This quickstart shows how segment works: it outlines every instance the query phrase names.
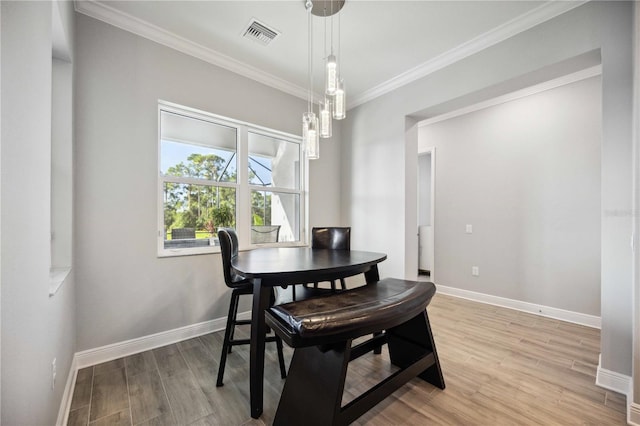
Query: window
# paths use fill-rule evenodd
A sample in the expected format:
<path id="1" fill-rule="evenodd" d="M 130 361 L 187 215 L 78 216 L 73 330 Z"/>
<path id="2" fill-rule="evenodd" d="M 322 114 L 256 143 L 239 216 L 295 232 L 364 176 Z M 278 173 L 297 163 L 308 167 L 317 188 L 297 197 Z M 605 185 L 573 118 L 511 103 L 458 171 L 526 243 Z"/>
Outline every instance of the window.
<path id="1" fill-rule="evenodd" d="M 271 236 L 271 240 L 276 239 L 280 242 L 294 242 L 300 240 L 300 144 L 284 139 L 248 131 L 248 172 L 251 195 L 251 205 L 252 243 L 262 242 L 265 235 Z"/>
<path id="2" fill-rule="evenodd" d="M 218 227 L 233 227 L 237 231 L 241 247 L 260 245 L 294 245 L 303 243 L 305 191 L 301 144 L 298 137 L 175 105 L 161 102 L 159 106 L 159 213 L 158 256 L 168 256 L 207 253 L 220 251 L 216 232 Z"/>

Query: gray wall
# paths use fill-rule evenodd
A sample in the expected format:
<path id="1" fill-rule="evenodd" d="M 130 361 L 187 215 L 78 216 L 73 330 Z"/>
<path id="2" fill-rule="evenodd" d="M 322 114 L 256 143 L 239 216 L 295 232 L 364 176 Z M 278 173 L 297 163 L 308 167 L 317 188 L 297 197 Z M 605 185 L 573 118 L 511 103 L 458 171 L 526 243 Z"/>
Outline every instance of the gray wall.
<path id="1" fill-rule="evenodd" d="M 49 297 L 50 240 L 51 128 L 52 58 L 52 2 L 1 2 L 2 106 L 1 183 L 0 187 L 2 248 L 1 271 L 2 292 L 1 323 L 2 346 L 1 350 L 2 424 L 54 424 L 75 348 L 75 304 L 73 274 L 53 297 Z M 73 3 L 62 1 L 59 5 L 68 42 L 73 45 Z M 54 390 L 51 385 L 51 362 L 55 356 L 57 360 L 57 380 Z"/>
<path id="2" fill-rule="evenodd" d="M 435 216 L 436 236 L 436 279 L 438 284 L 593 315 L 600 316 L 600 205 L 601 87 L 600 76 L 581 81 L 422 127 L 419 131 L 419 152 L 433 145 L 437 151 Z M 480 276 L 471 276 L 471 266 L 479 266 Z M 473 234 L 465 234 L 465 224 L 473 224 Z"/>
<path id="3" fill-rule="evenodd" d="M 75 259 L 77 267 L 78 350 L 85 350 L 226 316 L 230 294 L 224 283 L 219 254 L 161 258 L 156 257 L 157 203 L 157 101 L 161 99 L 293 134 L 301 134 L 301 118 L 307 102 L 83 15 L 77 15 L 77 24 L 76 169 L 77 182 L 75 195 L 77 248 Z M 335 172 L 339 159 L 339 137 L 321 143 L 321 159 L 310 163 L 310 225 L 336 224 L 339 220 L 339 174 Z"/>
<path id="4" fill-rule="evenodd" d="M 596 49 L 601 51 L 603 68 L 602 85 L 602 182 L 601 265 L 602 367 L 626 375 L 631 374 L 632 320 L 632 300 L 630 240 L 631 234 L 631 69 L 632 2 L 590 2 L 556 18 L 539 25 L 432 74 L 351 110 L 343 127 L 343 178 L 345 189 L 342 194 L 343 221 L 377 232 L 354 232 L 352 246 L 386 252 L 390 256 L 381 266 L 381 275 L 415 276 L 417 255 L 406 251 L 418 246 L 415 240 L 415 221 L 401 221 L 418 210 L 416 197 L 404 195 L 417 193 L 411 187 L 409 175 L 415 176 L 417 145 L 407 128 L 406 118 L 417 112 L 514 79 Z"/>
<path id="5" fill-rule="evenodd" d="M 633 10 L 634 21 L 633 48 L 634 70 L 633 76 L 634 94 L 633 102 L 634 114 L 633 130 L 634 128 L 634 147 L 635 149 L 633 161 L 634 167 L 634 179 L 635 185 L 633 190 L 634 194 L 634 232 L 635 238 L 634 242 L 636 246 L 634 257 L 634 287 L 635 291 L 634 298 L 634 339 L 633 362 L 633 404 L 631 410 L 630 420 L 637 423 L 640 422 L 640 380 L 640 290 L 640 250 L 638 250 L 638 232 L 640 228 L 640 120 L 638 116 L 640 112 L 640 7 L 636 1 Z"/>

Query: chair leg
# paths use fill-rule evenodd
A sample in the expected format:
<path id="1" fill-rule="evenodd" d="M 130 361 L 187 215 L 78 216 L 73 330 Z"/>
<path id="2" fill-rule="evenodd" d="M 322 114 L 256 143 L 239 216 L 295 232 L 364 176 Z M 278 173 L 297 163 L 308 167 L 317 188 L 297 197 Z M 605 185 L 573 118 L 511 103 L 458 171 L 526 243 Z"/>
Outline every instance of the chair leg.
<path id="1" fill-rule="evenodd" d="M 234 339 L 236 323 L 237 319 L 237 314 L 239 302 L 239 296 L 241 295 L 236 295 L 236 298 L 232 297 L 231 304 L 230 313 L 233 309 L 232 315 L 231 313 L 230 317 L 233 321 L 230 332 L 229 341 L 230 343 Z M 233 345 L 229 344 L 228 347 L 228 353 L 232 353 Z"/>
<path id="2" fill-rule="evenodd" d="M 334 293 L 336 290 L 336 284 L 335 280 L 331 280 L 331 289 Z"/>
<path id="3" fill-rule="evenodd" d="M 347 289 L 346 284 L 344 278 L 340 278 L 341 289 L 344 290 L 346 290 Z"/>
<path id="4" fill-rule="evenodd" d="M 230 342 L 233 329 L 235 325 L 235 318 L 234 314 L 237 306 L 239 296 L 234 290 L 231 296 L 231 300 L 230 304 L 222 350 L 221 351 L 221 356 L 218 371 L 216 386 L 219 387 L 223 386 L 223 379 L 227 355 L 231 348 Z"/>
<path id="5" fill-rule="evenodd" d="M 286 379 L 287 375 L 286 368 L 284 360 L 283 347 L 282 340 L 278 337 L 276 335 L 276 339 L 275 341 L 277 349 L 278 359 L 281 373 L 281 377 L 282 379 Z"/>
<path id="6" fill-rule="evenodd" d="M 382 353 L 382 345 L 378 345 L 380 346 L 375 347 L 373 351 L 373 353 L 378 355 Z M 373 335 L 374 338 L 382 334 L 381 332 L 374 332 Z"/>

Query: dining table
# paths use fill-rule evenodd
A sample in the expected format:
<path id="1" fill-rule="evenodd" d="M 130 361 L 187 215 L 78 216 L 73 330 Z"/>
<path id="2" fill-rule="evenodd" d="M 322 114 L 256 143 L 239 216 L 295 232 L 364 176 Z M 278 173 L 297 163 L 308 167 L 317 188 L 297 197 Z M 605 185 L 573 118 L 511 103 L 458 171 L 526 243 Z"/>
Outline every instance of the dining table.
<path id="1" fill-rule="evenodd" d="M 251 318 L 250 347 L 250 413 L 252 418 L 258 419 L 263 411 L 264 366 L 266 325 L 265 320 L 265 311 L 270 305 L 272 287 L 293 285 L 336 280 L 362 274 L 367 285 L 373 285 L 379 281 L 378 264 L 387 258 L 387 254 L 363 251 L 315 249 L 307 247 L 289 247 L 285 248 L 261 248 L 240 252 L 230 263 L 236 273 L 245 277 L 253 282 L 253 298 Z"/>

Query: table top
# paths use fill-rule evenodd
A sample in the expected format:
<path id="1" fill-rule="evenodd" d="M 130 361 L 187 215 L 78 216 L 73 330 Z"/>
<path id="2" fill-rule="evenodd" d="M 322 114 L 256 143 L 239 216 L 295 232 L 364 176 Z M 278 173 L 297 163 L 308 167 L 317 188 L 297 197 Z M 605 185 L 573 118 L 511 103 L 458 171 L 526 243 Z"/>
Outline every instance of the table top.
<path id="1" fill-rule="evenodd" d="M 296 247 L 294 248 L 263 248 L 240 252 L 236 258 L 232 260 L 232 268 L 239 274 L 251 279 L 261 278 L 264 285 L 275 285 L 301 283 L 328 280 L 351 276 L 365 272 L 374 265 L 387 259 L 387 254 L 352 250 L 337 250 L 315 249 L 304 247 Z"/>

